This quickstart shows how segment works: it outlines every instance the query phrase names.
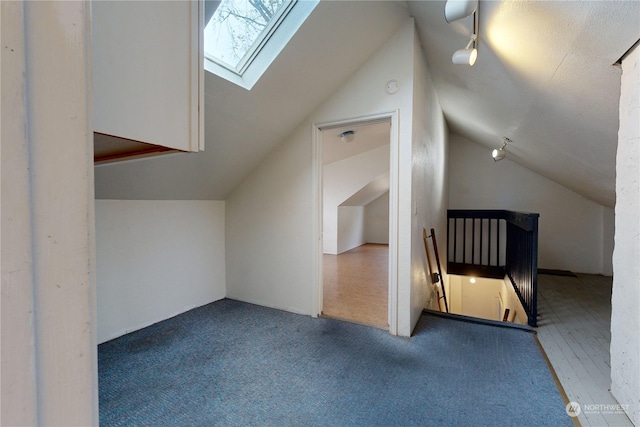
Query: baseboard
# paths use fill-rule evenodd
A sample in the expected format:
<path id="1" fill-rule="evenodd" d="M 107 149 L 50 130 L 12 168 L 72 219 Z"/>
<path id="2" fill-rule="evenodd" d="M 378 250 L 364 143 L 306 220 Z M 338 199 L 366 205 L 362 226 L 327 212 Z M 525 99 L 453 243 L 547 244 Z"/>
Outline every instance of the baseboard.
<path id="1" fill-rule="evenodd" d="M 538 269 L 538 274 L 542 274 L 560 276 L 577 277 L 576 274 L 570 271 L 566 270 L 545 269 Z"/>
<path id="2" fill-rule="evenodd" d="M 498 321 L 450 313 L 446 313 L 427 309 L 423 309 L 422 313 L 424 314 L 447 318 L 454 320 L 462 321 L 472 323 L 483 324 L 488 326 L 492 326 L 505 328 L 516 329 L 535 334 L 537 333 L 536 329 L 528 325 L 524 325 L 515 323 Z"/>

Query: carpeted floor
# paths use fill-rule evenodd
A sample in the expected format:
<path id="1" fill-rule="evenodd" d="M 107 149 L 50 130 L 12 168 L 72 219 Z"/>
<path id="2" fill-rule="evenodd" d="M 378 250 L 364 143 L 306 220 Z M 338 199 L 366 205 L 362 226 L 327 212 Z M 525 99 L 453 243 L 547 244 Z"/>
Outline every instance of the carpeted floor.
<path id="1" fill-rule="evenodd" d="M 518 330 L 457 321 L 424 314 L 411 339 L 393 337 L 383 330 L 322 318 L 316 319 L 226 299 L 194 310 L 99 346 L 100 426 L 208 426 L 221 425 L 302 426 L 573 426 L 557 388 L 531 333 Z"/>

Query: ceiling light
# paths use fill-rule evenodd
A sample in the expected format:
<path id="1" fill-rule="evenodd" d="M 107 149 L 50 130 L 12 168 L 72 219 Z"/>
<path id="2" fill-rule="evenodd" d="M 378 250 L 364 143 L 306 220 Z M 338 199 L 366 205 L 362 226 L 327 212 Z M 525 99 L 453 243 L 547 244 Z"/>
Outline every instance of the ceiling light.
<path id="1" fill-rule="evenodd" d="M 492 153 L 493 160 L 496 162 L 501 160 L 505 158 L 506 154 L 506 148 L 507 144 L 512 142 L 513 141 L 506 137 L 504 137 L 502 146 L 493 150 Z"/>
<path id="2" fill-rule="evenodd" d="M 448 0 L 445 9 L 445 17 L 448 21 L 446 12 L 447 8 L 450 4 L 463 3 L 467 4 L 470 3 L 474 3 L 471 12 L 473 15 L 473 32 L 469 41 L 465 48 L 455 51 L 452 57 L 452 63 L 457 64 L 473 66 L 477 59 L 478 54 L 477 47 L 478 36 L 479 32 L 478 27 L 478 8 L 477 2 L 456 1 Z"/>
<path id="3" fill-rule="evenodd" d="M 455 51 L 452 57 L 452 63 L 455 64 L 474 66 L 477 58 L 477 50 L 475 46 L 475 42 L 477 38 L 476 34 L 474 34 L 465 48 Z"/>
<path id="4" fill-rule="evenodd" d="M 494 161 L 499 161 L 505 158 L 506 154 L 506 152 L 503 147 L 498 149 L 494 149 L 492 152 L 492 156 Z"/>
<path id="5" fill-rule="evenodd" d="M 448 23 L 458 20 L 470 15 L 476 11 L 478 3 L 478 0 L 447 0 L 444 13 L 445 19 Z"/>
<path id="6" fill-rule="evenodd" d="M 346 131 L 341 133 L 340 136 L 341 140 L 346 143 L 349 142 L 353 141 L 355 136 L 355 132 L 352 130 L 348 130 Z"/>

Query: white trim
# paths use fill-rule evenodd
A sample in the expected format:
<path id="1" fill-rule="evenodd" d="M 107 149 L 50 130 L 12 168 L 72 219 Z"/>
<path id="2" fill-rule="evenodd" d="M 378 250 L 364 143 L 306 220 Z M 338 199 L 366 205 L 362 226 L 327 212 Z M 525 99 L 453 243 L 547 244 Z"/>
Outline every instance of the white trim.
<path id="1" fill-rule="evenodd" d="M 241 76 L 242 76 L 269 41 L 280 26 L 286 20 L 289 13 L 297 3 L 297 0 L 289 0 L 289 3 L 284 7 L 276 11 L 277 16 L 273 17 L 269 22 L 264 32 L 254 42 L 252 46 L 249 50 L 243 57 L 235 68 L 236 72 Z"/>
<path id="2" fill-rule="evenodd" d="M 399 141 L 399 110 L 395 110 L 391 116 L 390 143 L 390 164 L 389 225 L 389 330 L 390 334 L 394 335 L 398 335 L 398 281 L 399 229 L 399 171 L 400 146 Z"/>
<path id="3" fill-rule="evenodd" d="M 317 317 L 322 313 L 323 307 L 323 270 L 322 266 L 323 246 L 323 193 L 322 162 L 323 155 L 322 150 L 322 130 L 313 123 L 312 128 L 312 179 L 313 183 L 312 194 L 312 217 L 313 229 L 312 234 L 314 241 L 312 268 L 314 277 L 312 293 L 312 316 Z"/>
<path id="4" fill-rule="evenodd" d="M 315 318 L 322 313 L 322 297 L 323 293 L 322 260 L 323 251 L 322 246 L 322 184 L 323 180 L 322 171 L 322 130 L 351 125 L 367 124 L 383 120 L 390 120 L 390 184 L 389 207 L 389 260 L 388 311 L 389 333 L 393 335 L 398 335 L 398 256 L 399 236 L 398 231 L 399 163 L 399 110 L 395 111 L 347 119 L 312 124 L 312 146 L 313 220 L 313 233 L 314 245 L 313 268 L 314 272 L 312 298 L 312 313 Z"/>
<path id="5" fill-rule="evenodd" d="M 198 121 L 194 130 L 198 136 L 195 139 L 197 143 L 197 147 L 191 147 L 191 151 L 204 151 L 205 147 L 204 124 L 205 120 L 204 109 L 205 102 L 204 95 L 204 18 L 204 0 L 198 0 L 196 4 L 196 9 L 194 12 L 192 6 L 192 18 L 194 13 L 198 30 L 195 36 L 197 39 L 197 52 L 198 58 L 194 61 L 192 58 L 191 64 L 197 63 L 198 65 L 196 78 L 197 80 L 196 94 L 192 103 L 197 102 L 195 106 L 197 110 L 196 114 L 191 114 L 192 122 L 196 116 Z M 190 141 L 194 141 L 193 135 Z M 194 89 L 192 84 L 192 86 L 192 92 Z"/>

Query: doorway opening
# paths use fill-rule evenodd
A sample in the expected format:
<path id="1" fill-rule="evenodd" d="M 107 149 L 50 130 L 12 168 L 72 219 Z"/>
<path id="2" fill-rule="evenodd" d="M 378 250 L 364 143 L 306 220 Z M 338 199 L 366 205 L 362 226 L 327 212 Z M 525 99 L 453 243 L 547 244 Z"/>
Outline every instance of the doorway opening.
<path id="1" fill-rule="evenodd" d="M 392 334 L 396 333 L 396 296 L 397 282 L 395 278 L 397 253 L 395 219 L 397 214 L 393 200 L 397 197 L 396 182 L 397 138 L 395 134 L 394 113 L 375 117 L 320 125 L 315 128 L 315 178 L 318 206 L 318 228 L 316 298 L 317 314 L 390 330 Z"/>

